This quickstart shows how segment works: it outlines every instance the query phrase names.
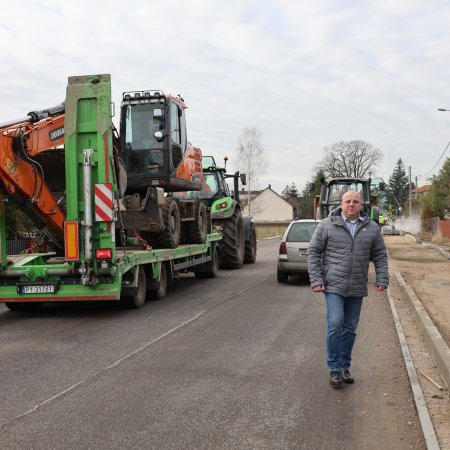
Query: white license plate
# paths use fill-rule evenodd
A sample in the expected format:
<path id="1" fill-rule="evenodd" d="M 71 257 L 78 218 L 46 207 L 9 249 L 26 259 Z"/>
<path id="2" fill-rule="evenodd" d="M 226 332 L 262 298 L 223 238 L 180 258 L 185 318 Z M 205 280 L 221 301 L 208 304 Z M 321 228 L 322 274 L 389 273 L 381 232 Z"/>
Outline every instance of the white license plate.
<path id="1" fill-rule="evenodd" d="M 37 294 L 54 293 L 56 292 L 56 288 L 55 284 L 42 284 L 40 285 L 19 285 L 18 290 L 19 294 Z"/>

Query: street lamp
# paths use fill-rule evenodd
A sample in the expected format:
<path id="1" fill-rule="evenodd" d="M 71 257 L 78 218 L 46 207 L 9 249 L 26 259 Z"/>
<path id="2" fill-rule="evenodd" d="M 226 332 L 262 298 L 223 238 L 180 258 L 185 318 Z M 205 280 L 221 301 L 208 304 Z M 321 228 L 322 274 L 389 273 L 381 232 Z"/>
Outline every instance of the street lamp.
<path id="1" fill-rule="evenodd" d="M 443 112 L 448 111 L 450 112 L 450 110 L 449 109 L 441 108 L 436 109 L 439 111 L 445 111 Z"/>

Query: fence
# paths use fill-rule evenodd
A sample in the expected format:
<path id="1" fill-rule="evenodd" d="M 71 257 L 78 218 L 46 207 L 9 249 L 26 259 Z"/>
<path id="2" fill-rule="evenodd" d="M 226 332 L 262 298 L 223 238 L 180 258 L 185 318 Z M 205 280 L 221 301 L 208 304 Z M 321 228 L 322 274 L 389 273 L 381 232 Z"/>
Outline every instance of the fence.
<path id="1" fill-rule="evenodd" d="M 433 217 L 430 222 L 431 222 L 431 232 L 434 236 L 435 235 L 440 233 L 443 237 L 450 238 L 450 220 L 443 220 L 438 217 Z"/>

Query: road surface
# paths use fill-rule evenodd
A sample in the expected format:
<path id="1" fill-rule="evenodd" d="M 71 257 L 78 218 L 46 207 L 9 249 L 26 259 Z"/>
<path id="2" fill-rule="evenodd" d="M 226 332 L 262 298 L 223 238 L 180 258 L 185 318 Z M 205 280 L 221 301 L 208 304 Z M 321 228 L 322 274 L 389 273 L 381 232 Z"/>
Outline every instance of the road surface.
<path id="1" fill-rule="evenodd" d="M 425 449 L 424 443 L 386 295 L 372 293 L 364 303 L 352 370 L 356 383 L 336 389 L 329 386 L 329 374 L 325 362 L 325 310 L 323 296 L 312 292 L 305 280 L 295 279 L 284 285 L 276 283 L 276 239 L 259 242 L 257 263 L 232 271 L 220 271 L 217 279 L 197 280 L 190 274 L 177 281 L 164 300 L 147 303 L 142 309 L 131 311 L 122 310 L 116 303 L 49 305 L 39 313 L 11 312 L 0 304 L 0 440 L 2 449 L 123 449 L 127 448 L 168 449 Z"/>

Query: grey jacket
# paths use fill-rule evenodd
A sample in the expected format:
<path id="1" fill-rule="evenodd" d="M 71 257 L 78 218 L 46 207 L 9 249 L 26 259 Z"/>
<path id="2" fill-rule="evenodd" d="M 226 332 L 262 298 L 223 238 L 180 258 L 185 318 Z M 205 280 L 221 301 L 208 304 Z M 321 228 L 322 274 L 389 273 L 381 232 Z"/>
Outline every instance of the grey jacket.
<path id="1" fill-rule="evenodd" d="M 376 273 L 376 285 L 383 285 L 387 287 L 389 283 L 387 253 L 383 238 L 378 225 L 364 213 L 359 213 L 364 220 L 358 222 L 354 239 L 341 217 L 341 208 L 337 208 L 331 212 L 329 216 L 321 221 L 317 227 L 310 243 L 308 251 L 308 270 L 312 287 L 324 284 L 325 292 L 338 294 L 348 297 L 364 297 L 368 295 L 368 277 L 369 261 L 373 260 Z"/>

